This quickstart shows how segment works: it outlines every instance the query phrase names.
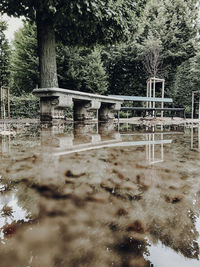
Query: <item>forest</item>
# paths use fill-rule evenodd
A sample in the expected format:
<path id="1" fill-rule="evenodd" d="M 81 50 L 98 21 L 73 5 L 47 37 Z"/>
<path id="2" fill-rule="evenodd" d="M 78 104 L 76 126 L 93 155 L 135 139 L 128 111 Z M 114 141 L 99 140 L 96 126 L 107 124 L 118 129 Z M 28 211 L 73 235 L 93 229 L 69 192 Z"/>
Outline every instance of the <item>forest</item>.
<path id="1" fill-rule="evenodd" d="M 61 1 L 46 1 L 38 7 L 31 1 L 4 1 L 0 5 L 0 12 L 16 16 L 24 15 L 24 26 L 15 33 L 14 41 L 10 44 L 5 36 L 6 22 L 0 19 L 0 86 L 10 86 L 11 98 L 11 106 L 13 105 L 13 116 L 26 116 L 33 117 L 37 116 L 38 101 L 31 93 L 35 87 L 48 84 L 50 88 L 56 85 L 62 88 L 107 95 L 108 94 L 139 96 L 146 96 L 146 80 L 150 77 L 164 78 L 166 82 L 165 96 L 173 98 L 175 105 L 185 107 L 188 117 L 191 111 L 191 92 L 200 88 L 200 51 L 199 28 L 199 0 L 168 0 L 108 1 Z M 42 53 L 41 48 L 41 34 L 44 30 L 41 25 L 52 24 L 55 34 L 49 34 L 51 41 L 55 39 L 56 62 L 51 62 L 54 66 L 52 84 L 45 78 L 41 78 L 41 71 L 44 67 L 41 62 Z M 26 9 L 23 2 L 27 2 Z"/>

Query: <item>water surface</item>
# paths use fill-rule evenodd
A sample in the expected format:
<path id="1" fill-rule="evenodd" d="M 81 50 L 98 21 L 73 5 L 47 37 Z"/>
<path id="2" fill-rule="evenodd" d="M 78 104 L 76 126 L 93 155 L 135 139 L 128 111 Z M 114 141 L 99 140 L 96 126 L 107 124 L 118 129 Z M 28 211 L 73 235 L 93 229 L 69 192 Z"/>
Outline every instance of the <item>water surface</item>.
<path id="1" fill-rule="evenodd" d="M 109 123 L 104 125 L 90 124 L 70 124 L 60 127 L 42 128 L 38 125 L 26 125 L 20 128 L 12 125 L 5 125 L 16 134 L 0 136 L 1 169 L 0 174 L 0 248 L 1 266 L 57 266 L 81 266 L 94 267 L 98 266 L 137 267 L 149 266 L 162 267 L 179 267 L 199 266 L 200 226 L 200 127 L 167 126 L 147 127 L 127 124 L 115 125 Z"/>

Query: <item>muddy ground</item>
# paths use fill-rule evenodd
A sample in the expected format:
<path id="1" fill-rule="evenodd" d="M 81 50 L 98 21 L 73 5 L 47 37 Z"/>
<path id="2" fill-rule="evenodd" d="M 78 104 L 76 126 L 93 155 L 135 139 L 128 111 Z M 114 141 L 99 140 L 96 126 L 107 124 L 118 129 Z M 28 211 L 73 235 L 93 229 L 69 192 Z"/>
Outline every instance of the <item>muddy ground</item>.
<path id="1" fill-rule="evenodd" d="M 177 135 L 169 133 L 166 139 L 173 139 L 173 145 L 167 144 L 164 148 L 164 161 L 151 165 L 145 161 L 145 146 L 103 148 L 73 153 L 67 155 L 55 156 L 54 152 L 59 149 L 58 142 L 52 143 L 54 137 L 62 141 L 63 133 L 37 132 L 32 129 L 22 134 L 16 130 L 14 121 L 10 131 L 16 131 L 16 135 L 11 137 L 9 150 L 1 153 L 0 196 L 2 202 L 0 213 L 4 223 L 1 227 L 1 240 L 0 251 L 1 267 L 19 266 L 44 267 L 77 267 L 81 266 L 94 267 L 114 266 L 119 267 L 138 267 L 153 266 L 150 257 L 150 247 L 155 246 L 160 242 L 165 246 L 189 260 L 199 261 L 199 234 L 196 222 L 200 215 L 200 178 L 199 174 L 200 162 L 200 155 L 197 149 L 190 149 L 190 134 Z M 139 119 L 130 122 L 143 125 L 152 125 L 170 122 L 159 119 L 143 120 Z M 170 123 L 181 124 L 188 124 L 192 121 L 173 118 Z M 85 134 L 74 140 L 74 144 L 91 137 L 91 133 Z M 25 214 L 23 219 L 15 219 L 15 207 Z M 31 121 L 20 122 L 27 127 Z M 169 266 L 174 266 L 169 258 Z M 156 150 L 158 156 L 160 152 Z"/>

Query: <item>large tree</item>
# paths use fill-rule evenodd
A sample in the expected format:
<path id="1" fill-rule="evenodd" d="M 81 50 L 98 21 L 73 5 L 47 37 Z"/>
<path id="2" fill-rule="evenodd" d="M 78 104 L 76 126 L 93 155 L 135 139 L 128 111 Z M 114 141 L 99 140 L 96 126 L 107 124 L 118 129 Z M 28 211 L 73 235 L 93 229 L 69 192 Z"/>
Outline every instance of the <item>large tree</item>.
<path id="1" fill-rule="evenodd" d="M 102 94 L 106 92 L 108 86 L 107 77 L 101 58 L 101 51 L 100 46 L 92 48 L 76 47 L 68 46 L 58 42 L 56 52 L 57 57 L 58 81 L 61 88 L 67 88 L 94 93 Z M 39 82 L 38 66 L 39 62 L 37 52 L 36 25 L 28 22 L 24 22 L 24 27 L 18 30 L 15 34 L 14 40 L 12 44 L 11 65 L 10 85 L 12 94 L 17 95 L 17 96 L 29 93 L 34 89 Z"/>
<path id="2" fill-rule="evenodd" d="M 45 0 L 41 1 L 35 0 L 1 0 L 0 7 L 0 12 L 4 12 L 10 15 L 18 16 L 22 15 L 31 20 L 36 20 L 38 45 L 39 55 L 40 87 L 58 87 L 56 60 L 55 41 L 55 34 L 70 44 L 86 44 L 91 45 L 98 42 L 101 43 L 105 43 L 126 38 L 135 31 L 135 17 L 137 17 L 140 10 L 136 4 L 142 0 L 135 1 L 129 0 Z"/>

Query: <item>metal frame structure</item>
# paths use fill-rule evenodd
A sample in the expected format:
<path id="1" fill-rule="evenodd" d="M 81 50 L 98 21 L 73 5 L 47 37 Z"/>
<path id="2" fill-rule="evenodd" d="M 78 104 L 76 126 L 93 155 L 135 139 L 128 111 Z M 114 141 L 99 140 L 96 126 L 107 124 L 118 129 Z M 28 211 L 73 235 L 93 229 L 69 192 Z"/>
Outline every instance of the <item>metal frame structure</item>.
<path id="1" fill-rule="evenodd" d="M 199 96 L 199 120 L 200 118 L 200 90 L 196 91 L 192 91 L 192 110 L 191 117 L 193 120 L 194 116 L 194 100 L 195 94 L 198 94 Z"/>
<path id="2" fill-rule="evenodd" d="M 0 89 L 0 117 L 1 119 L 5 119 L 6 117 L 6 103 L 7 105 L 7 118 L 10 118 L 10 88 L 5 86 L 1 86 Z"/>
<path id="3" fill-rule="evenodd" d="M 165 80 L 163 79 L 161 79 L 154 77 L 147 80 L 147 97 L 148 97 L 152 98 L 151 97 L 155 98 L 156 96 L 155 97 L 156 91 L 156 83 L 162 83 L 162 87 L 161 98 L 164 99 Z M 147 101 L 146 104 L 146 108 L 155 108 L 155 101 L 151 102 L 153 101 Z M 161 107 L 163 110 L 164 106 L 164 101 L 162 101 L 161 103 Z M 163 111 L 161 111 L 161 117 L 163 117 Z M 154 117 L 155 113 L 153 110 L 153 115 Z"/>

